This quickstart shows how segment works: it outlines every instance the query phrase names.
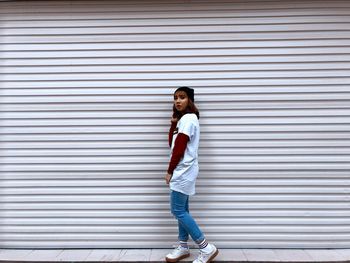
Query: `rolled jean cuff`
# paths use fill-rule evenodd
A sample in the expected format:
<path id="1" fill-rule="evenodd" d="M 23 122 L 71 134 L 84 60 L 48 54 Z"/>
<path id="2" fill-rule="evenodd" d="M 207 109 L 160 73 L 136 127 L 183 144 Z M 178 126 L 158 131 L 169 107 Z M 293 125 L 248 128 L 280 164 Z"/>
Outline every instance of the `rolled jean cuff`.
<path id="1" fill-rule="evenodd" d="M 205 240 L 205 238 L 203 234 L 202 236 L 199 236 L 201 237 L 197 239 L 196 238 L 195 243 L 199 244 Z"/>

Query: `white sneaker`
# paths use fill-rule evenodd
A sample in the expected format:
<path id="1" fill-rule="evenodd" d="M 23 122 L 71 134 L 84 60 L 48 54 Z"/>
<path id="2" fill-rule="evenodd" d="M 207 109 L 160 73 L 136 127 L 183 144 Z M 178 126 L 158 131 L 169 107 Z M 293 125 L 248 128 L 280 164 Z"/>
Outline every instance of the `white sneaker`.
<path id="1" fill-rule="evenodd" d="M 195 263 L 208 263 L 210 262 L 218 255 L 219 251 L 213 244 L 208 244 L 209 247 L 210 245 L 212 249 L 211 252 L 207 253 L 204 252 L 200 250 L 199 253 L 199 255 L 197 259 L 192 262 Z"/>
<path id="2" fill-rule="evenodd" d="M 179 246 L 175 248 L 172 252 L 167 255 L 166 256 L 166 261 L 169 262 L 176 262 L 182 259 L 186 258 L 190 256 L 190 250 L 188 248 L 184 248 L 179 245 Z"/>

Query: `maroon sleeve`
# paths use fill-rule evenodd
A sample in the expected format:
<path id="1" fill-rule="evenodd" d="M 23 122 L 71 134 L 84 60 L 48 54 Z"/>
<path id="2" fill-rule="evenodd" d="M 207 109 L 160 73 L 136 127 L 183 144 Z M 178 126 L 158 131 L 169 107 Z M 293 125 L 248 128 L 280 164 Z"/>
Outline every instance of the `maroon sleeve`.
<path id="1" fill-rule="evenodd" d="M 187 142 L 189 141 L 189 137 L 185 134 L 183 133 L 179 133 L 177 136 L 172 154 L 171 159 L 169 163 L 168 170 L 166 171 L 170 174 L 173 174 L 173 172 L 176 167 L 180 161 L 182 157 L 183 157 L 187 146 Z"/>
<path id="2" fill-rule="evenodd" d="M 177 124 L 176 122 L 172 122 L 171 125 L 170 129 L 169 130 L 168 140 L 169 142 L 169 147 L 171 147 L 172 140 L 173 136 L 173 133 L 175 129 Z"/>

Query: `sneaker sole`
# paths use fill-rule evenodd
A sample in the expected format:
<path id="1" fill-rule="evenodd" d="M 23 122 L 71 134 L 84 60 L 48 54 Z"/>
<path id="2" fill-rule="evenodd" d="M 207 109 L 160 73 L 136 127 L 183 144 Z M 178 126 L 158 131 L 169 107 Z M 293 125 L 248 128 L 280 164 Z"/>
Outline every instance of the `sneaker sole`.
<path id="1" fill-rule="evenodd" d="M 174 263 L 185 258 L 190 257 L 190 254 L 188 254 L 184 255 L 179 257 L 180 258 L 170 259 L 166 257 L 166 261 L 172 263 Z"/>
<path id="2" fill-rule="evenodd" d="M 207 262 L 208 263 L 209 263 L 219 254 L 219 250 L 217 249 L 216 248 L 216 252 L 211 256 Z"/>

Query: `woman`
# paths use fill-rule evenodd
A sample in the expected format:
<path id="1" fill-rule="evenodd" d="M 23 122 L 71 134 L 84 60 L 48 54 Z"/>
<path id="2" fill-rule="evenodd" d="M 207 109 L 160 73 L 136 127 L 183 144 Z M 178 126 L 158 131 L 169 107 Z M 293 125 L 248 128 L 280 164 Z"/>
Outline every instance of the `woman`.
<path id="1" fill-rule="evenodd" d="M 166 183 L 170 185 L 171 193 L 171 211 L 178 221 L 179 237 L 179 245 L 170 253 L 166 257 L 166 262 L 176 262 L 182 259 L 190 256 L 189 248 L 187 243 L 189 236 L 195 241 L 199 248 L 199 256 L 193 263 L 208 263 L 216 257 L 218 253 L 218 249 L 212 244 L 208 244 L 202 232 L 195 221 L 190 214 L 188 204 L 190 196 L 195 194 L 195 184 L 198 173 L 198 149 L 200 133 L 199 120 L 199 112 L 194 103 L 194 90 L 187 87 L 180 87 L 175 91 L 174 95 L 173 116 L 171 120 L 171 127 L 169 133 L 169 145 L 171 148 L 171 156 L 166 177 L 165 176 Z"/>

